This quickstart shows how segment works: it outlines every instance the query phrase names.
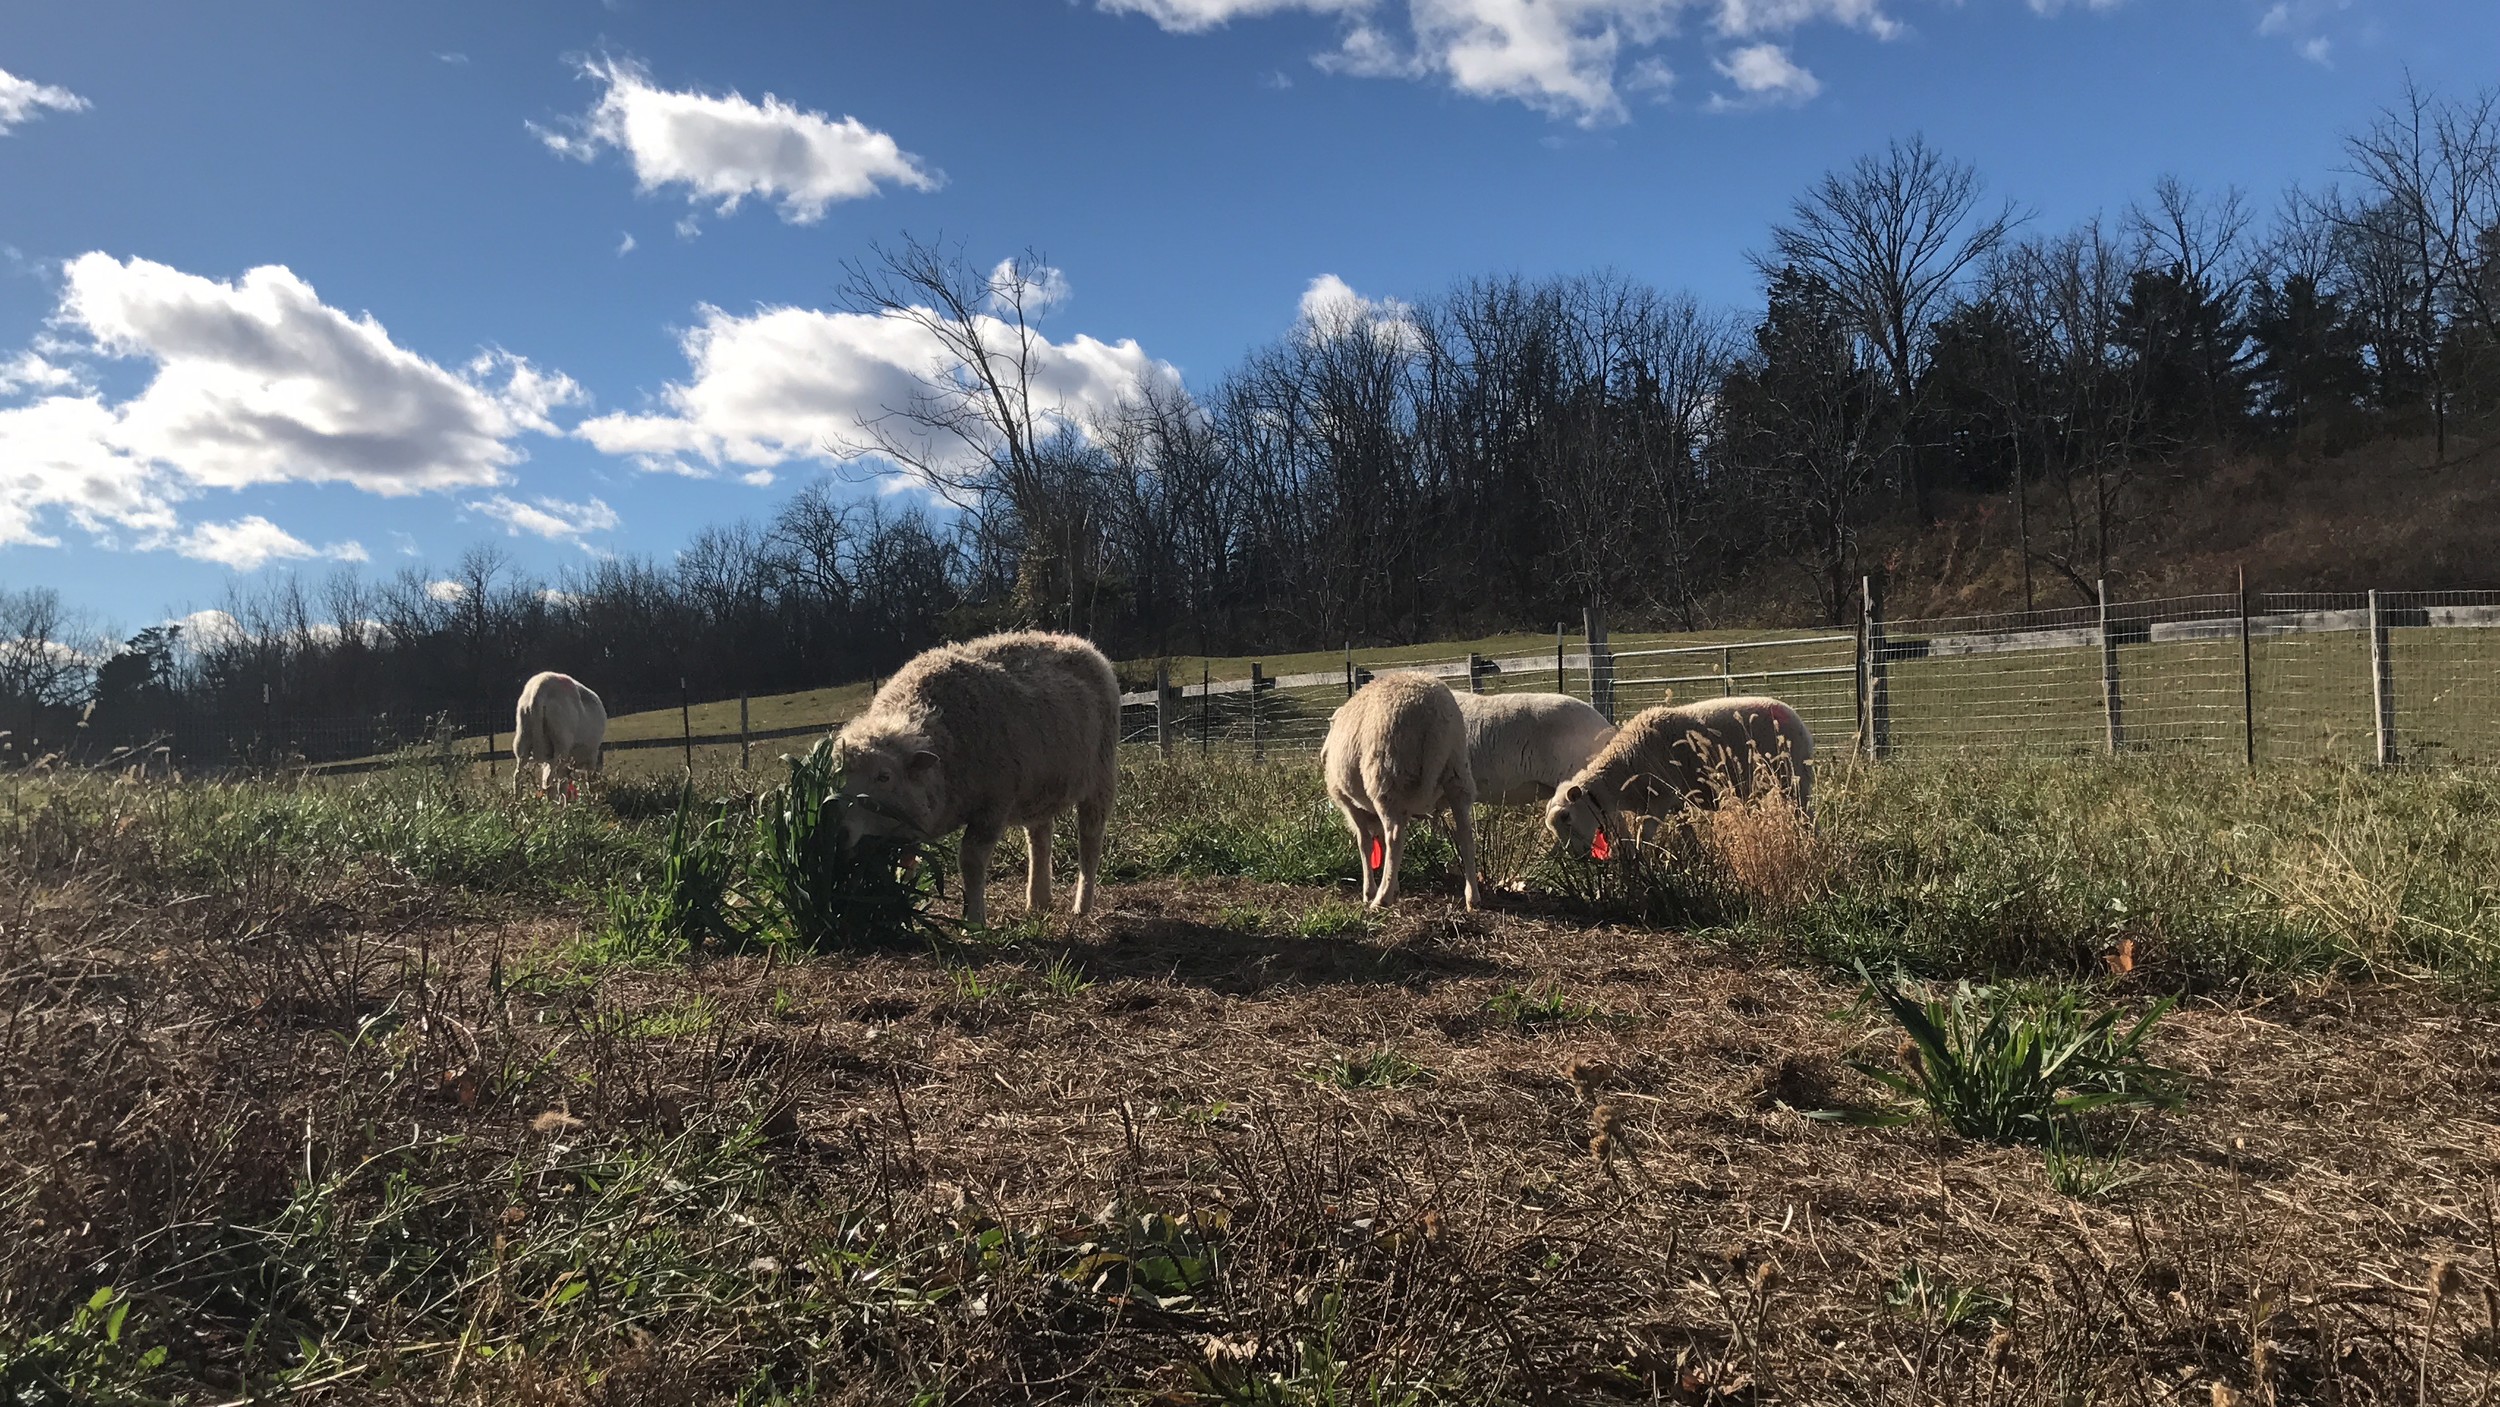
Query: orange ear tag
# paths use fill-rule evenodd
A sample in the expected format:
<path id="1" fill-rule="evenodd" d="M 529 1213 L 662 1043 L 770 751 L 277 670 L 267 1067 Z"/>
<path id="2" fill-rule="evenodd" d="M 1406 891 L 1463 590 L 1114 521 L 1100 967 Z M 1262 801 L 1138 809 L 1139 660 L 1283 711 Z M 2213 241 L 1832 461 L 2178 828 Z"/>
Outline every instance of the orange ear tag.
<path id="1" fill-rule="evenodd" d="M 1370 844 L 1369 863 L 1371 869 L 1378 870 L 1385 866 L 1385 849 L 1383 841 L 1380 837 L 1373 837 Z"/>
<path id="2" fill-rule="evenodd" d="M 1610 859 L 1612 850 L 1610 841 L 1606 833 L 1601 829 L 1595 832 L 1591 844 L 1590 853 L 1592 858 L 1602 862 Z"/>

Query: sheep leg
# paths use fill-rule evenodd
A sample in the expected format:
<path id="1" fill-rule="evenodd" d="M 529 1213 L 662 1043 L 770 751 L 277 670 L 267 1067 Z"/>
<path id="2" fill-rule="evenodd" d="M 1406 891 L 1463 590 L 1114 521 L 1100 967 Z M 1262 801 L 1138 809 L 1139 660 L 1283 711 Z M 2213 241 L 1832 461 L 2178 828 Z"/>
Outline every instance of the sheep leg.
<path id="1" fill-rule="evenodd" d="M 1405 822 L 1384 815 L 1381 819 L 1384 835 L 1384 855 L 1378 887 L 1370 902 L 1372 908 L 1385 907 L 1395 895 L 1405 836 Z"/>
<path id="2" fill-rule="evenodd" d="M 962 916 L 966 927 L 978 928 L 986 925 L 986 884 L 993 854 L 1003 828 L 976 831 L 967 827 L 961 849 L 961 864 L 964 886 Z"/>
<path id="3" fill-rule="evenodd" d="M 1028 845 L 1028 870 L 1027 899 L 1028 911 L 1035 914 L 1047 913 L 1050 903 L 1053 827 L 1053 820 L 1047 819 L 1024 827 Z"/>
<path id="4" fill-rule="evenodd" d="M 1464 907 L 1470 910 L 1478 909 L 1480 897 L 1477 870 L 1477 856 L 1474 823 L 1474 797 L 1463 796 L 1455 799 L 1453 809 L 1455 839 L 1462 863 Z"/>
<path id="5" fill-rule="evenodd" d="M 1080 916 L 1090 914 L 1097 905 L 1099 883 L 1097 877 L 1111 806 L 1108 800 L 1080 803 L 1077 809 L 1080 871 L 1072 912 Z"/>
<path id="6" fill-rule="evenodd" d="M 1360 900 L 1369 903 L 1375 884 L 1375 870 L 1371 858 L 1371 848 L 1378 831 L 1375 820 L 1370 814 L 1340 802 L 1341 814 L 1354 838 L 1358 865 Z"/>

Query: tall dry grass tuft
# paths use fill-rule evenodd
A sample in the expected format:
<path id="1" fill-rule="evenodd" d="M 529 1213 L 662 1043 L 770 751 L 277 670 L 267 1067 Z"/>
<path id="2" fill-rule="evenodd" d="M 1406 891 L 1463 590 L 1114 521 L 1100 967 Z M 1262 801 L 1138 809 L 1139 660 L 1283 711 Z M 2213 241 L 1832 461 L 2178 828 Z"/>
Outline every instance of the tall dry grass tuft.
<path id="1" fill-rule="evenodd" d="M 1704 815 L 1696 825 L 1696 845 L 1702 860 L 1719 871 L 1755 914 L 1770 917 L 1784 916 L 1830 893 L 1835 888 L 1838 866 L 1837 850 L 1821 836 L 1804 813 L 1780 797 L 1761 797 L 1732 801 Z"/>

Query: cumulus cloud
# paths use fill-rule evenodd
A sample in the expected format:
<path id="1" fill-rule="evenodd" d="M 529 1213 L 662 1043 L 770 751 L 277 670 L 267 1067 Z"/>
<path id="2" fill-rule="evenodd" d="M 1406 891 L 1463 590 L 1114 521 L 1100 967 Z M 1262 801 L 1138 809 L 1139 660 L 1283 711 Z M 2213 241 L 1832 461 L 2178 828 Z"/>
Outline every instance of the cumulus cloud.
<path id="1" fill-rule="evenodd" d="M 465 599 L 468 594 L 468 587 L 460 581 L 448 579 L 437 579 L 426 584 L 426 593 L 429 598 L 440 603 L 455 603 Z"/>
<path id="2" fill-rule="evenodd" d="M 1298 325 L 1306 335 L 1323 338 L 1341 337 L 1363 327 L 1391 341 L 1412 345 L 1418 337 L 1410 305 L 1394 299 L 1371 299 L 1362 295 L 1334 273 L 1314 277 L 1301 296 L 1298 306 Z"/>
<path id="3" fill-rule="evenodd" d="M 862 423 L 910 403 L 931 378 L 965 374 L 928 330 L 910 315 L 823 311 L 771 306 L 743 316 L 705 305 L 698 324 L 680 337 L 692 375 L 659 393 L 663 409 L 647 413 L 611 413 L 584 421 L 575 432 L 606 453 L 630 457 L 647 470 L 705 477 L 731 466 L 740 471 L 766 471 L 801 458 L 836 463 L 861 459 Z M 1116 407 L 1143 379 L 1178 385 L 1178 372 L 1131 341 L 1106 342 L 1079 334 L 1062 341 L 1040 340 L 1029 372 L 1034 401 L 1047 421 L 1081 431 L 1090 415 Z M 976 452 L 967 446 L 931 441 L 919 447 L 941 461 L 968 460 Z M 1006 324 L 984 317 L 983 333 L 997 343 L 1013 338 Z"/>
<path id="4" fill-rule="evenodd" d="M 368 561 L 367 551 L 353 539 L 315 548 L 260 515 L 253 515 L 228 523 L 201 523 L 169 544 L 183 556 L 224 565 L 239 572 L 254 572 L 272 560 L 323 558 L 352 562 Z"/>
<path id="5" fill-rule="evenodd" d="M 64 88 L 36 83 L 0 69 L 0 136 L 47 111 L 74 112 L 85 110 L 90 105 L 85 99 Z"/>
<path id="6" fill-rule="evenodd" d="M 500 486 L 522 454 L 513 441 L 524 432 L 560 434 L 551 413 L 587 399 L 571 378 L 492 349 L 456 373 L 397 345 L 372 315 L 353 316 L 324 304 L 310 285 L 282 266 L 261 266 L 228 283 L 143 260 L 88 253 L 68 262 L 51 340 L 0 367 L 0 397 L 37 393 L 20 405 L 0 404 L 0 542 L 52 543 L 42 522 L 56 510 L 94 535 L 131 529 L 141 546 L 179 546 L 175 506 L 205 490 L 282 482 L 340 482 L 381 495 Z M 109 400 L 62 358 L 145 362 L 153 368 L 146 385 L 122 400 Z"/>
<path id="7" fill-rule="evenodd" d="M 589 534 L 616 529 L 621 521 L 615 511 L 595 496 L 582 504 L 544 496 L 525 503 L 501 494 L 468 503 L 469 508 L 505 524 L 509 535 L 531 534 L 555 542 L 569 542 L 580 546 Z"/>
<path id="8" fill-rule="evenodd" d="M 544 143 L 559 155 L 590 161 L 606 149 L 624 152 L 644 193 L 680 186 L 691 204 L 711 203 L 725 215 L 751 196 L 776 201 L 784 220 L 804 224 L 821 219 L 830 204 L 872 196 L 888 185 L 931 191 L 942 179 L 890 136 L 847 116 L 838 119 L 791 105 L 768 93 L 759 105 L 734 91 L 722 96 L 657 87 L 641 66 L 621 60 L 600 58 L 583 64 L 584 75 L 604 85 L 602 94 L 586 114 L 553 127 L 532 127 Z"/>
<path id="9" fill-rule="evenodd" d="M 1710 103 L 1711 110 L 1723 111 L 1773 105 L 1800 105 L 1818 96 L 1822 85 L 1812 73 L 1795 63 L 1783 46 L 1765 43 L 1737 48 L 1713 62 L 1716 70 L 1736 88 L 1736 97 L 1716 93 Z"/>
<path id="10" fill-rule="evenodd" d="M 2097 13 L 2105 13 L 2119 8 L 2127 0 L 2027 0 L 2030 10 L 2043 16 L 2053 16 L 2069 8 L 2085 9 Z"/>
<path id="11" fill-rule="evenodd" d="M 1103 9 L 1144 15 L 1174 33 L 1199 33 L 1231 21 L 1290 9 L 1335 16 L 1340 22 L 1338 43 L 1313 59 L 1324 71 L 1363 77 L 1438 78 L 1468 96 L 1517 101 L 1557 118 L 1593 127 L 1624 120 L 1627 94 L 1660 99 L 1673 87 L 1673 68 L 1653 50 L 1690 18 L 1724 41 L 1764 40 L 1816 25 L 1835 25 L 1889 41 L 1905 31 L 1880 0 L 1407 0 L 1395 9 L 1383 0 L 1096 0 Z M 1804 101 L 1812 78 L 1790 63 L 1793 76 L 1777 101 Z M 1736 50 L 1729 60 L 1761 77 L 1760 42 Z M 2081 0 L 2099 7 L 2109 0 Z"/>

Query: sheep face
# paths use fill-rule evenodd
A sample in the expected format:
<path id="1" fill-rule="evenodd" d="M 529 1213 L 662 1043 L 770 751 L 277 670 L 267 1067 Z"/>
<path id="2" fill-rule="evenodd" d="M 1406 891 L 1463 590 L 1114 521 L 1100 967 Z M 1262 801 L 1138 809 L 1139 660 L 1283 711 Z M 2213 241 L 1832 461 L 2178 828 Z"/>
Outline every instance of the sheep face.
<path id="1" fill-rule="evenodd" d="M 916 840 L 935 839 L 933 819 L 943 807 L 943 769 L 927 738 L 910 732 L 838 737 L 833 752 L 843 791 L 868 803 L 844 808 L 844 831 L 851 842 L 872 834 Z"/>
<path id="2" fill-rule="evenodd" d="M 1607 808 L 1589 787 L 1580 783 L 1567 783 L 1555 796 L 1546 813 L 1546 825 L 1558 843 L 1573 851 L 1593 853 L 1611 849 L 1611 843 L 1601 847 L 1597 838 L 1609 831 Z"/>

